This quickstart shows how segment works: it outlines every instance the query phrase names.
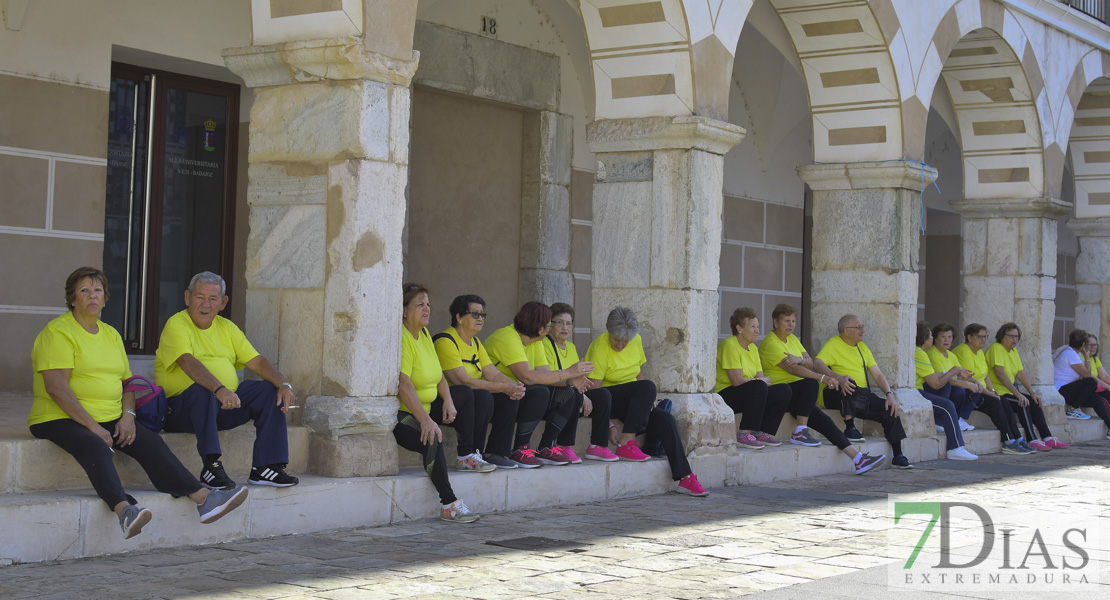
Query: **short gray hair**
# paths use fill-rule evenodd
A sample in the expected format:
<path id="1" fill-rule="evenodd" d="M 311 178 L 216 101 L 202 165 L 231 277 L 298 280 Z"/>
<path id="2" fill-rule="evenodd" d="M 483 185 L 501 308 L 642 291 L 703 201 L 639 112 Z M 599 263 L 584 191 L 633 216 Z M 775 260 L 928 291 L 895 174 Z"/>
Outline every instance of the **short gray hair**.
<path id="1" fill-rule="evenodd" d="M 205 271 L 194 275 L 191 279 L 187 289 L 191 293 L 195 291 L 195 286 L 199 283 L 219 284 L 220 288 L 221 297 L 226 295 L 226 281 L 219 275 L 209 271 Z"/>
<path id="2" fill-rule="evenodd" d="M 631 341 L 638 333 L 639 327 L 637 318 L 632 310 L 626 307 L 618 306 L 610 311 L 606 321 L 606 328 L 610 338 L 620 341 Z"/>
<path id="3" fill-rule="evenodd" d="M 860 318 L 856 315 L 850 314 L 846 314 L 840 318 L 837 325 L 837 329 L 838 333 L 843 333 L 847 327 L 849 322 L 853 319 L 857 319 Z"/>

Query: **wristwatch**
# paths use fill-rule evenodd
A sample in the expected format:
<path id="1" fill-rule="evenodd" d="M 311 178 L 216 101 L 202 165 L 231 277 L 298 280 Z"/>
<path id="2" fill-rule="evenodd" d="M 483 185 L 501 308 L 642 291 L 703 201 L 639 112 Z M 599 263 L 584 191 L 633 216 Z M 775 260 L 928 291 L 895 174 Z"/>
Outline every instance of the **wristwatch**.
<path id="1" fill-rule="evenodd" d="M 133 417 L 137 417 L 137 413 L 134 410 L 130 409 L 125 409 L 124 412 L 133 416 Z"/>
<path id="2" fill-rule="evenodd" d="M 284 382 L 278 387 L 287 387 L 290 391 L 291 392 L 295 394 L 295 392 L 293 389 L 292 385 L 288 382 Z"/>

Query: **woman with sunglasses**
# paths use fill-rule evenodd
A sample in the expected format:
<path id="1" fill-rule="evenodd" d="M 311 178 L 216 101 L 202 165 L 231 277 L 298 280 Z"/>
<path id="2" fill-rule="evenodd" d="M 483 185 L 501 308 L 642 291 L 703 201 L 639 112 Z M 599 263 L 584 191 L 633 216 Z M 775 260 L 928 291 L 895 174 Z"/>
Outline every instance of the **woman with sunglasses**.
<path id="1" fill-rule="evenodd" d="M 1041 397 L 1033 391 L 1032 385 L 1025 373 L 1021 359 L 1016 347 L 1021 337 L 1021 331 L 1017 323 L 1004 323 L 995 334 L 996 343 L 991 345 L 986 352 L 986 359 L 994 389 L 1005 390 L 1002 398 L 1009 401 L 1014 409 L 1029 441 L 1028 445 L 1033 449 L 1039 451 L 1068 448 L 1069 444 L 1060 441 L 1053 437 L 1044 416 Z M 1029 393 L 1029 397 L 1021 393 L 1016 386 L 1019 381 Z M 1038 439 L 1037 431 L 1043 439 Z"/>
<path id="2" fill-rule="evenodd" d="M 573 450 L 576 440 L 576 433 L 579 416 L 591 418 L 591 436 L 583 458 L 614 463 L 619 458 L 608 448 L 610 424 L 611 396 L 608 389 L 601 387 L 589 389 L 582 392 L 571 386 L 575 394 L 574 407 L 571 411 L 569 419 L 559 434 L 556 443 L 572 464 L 582 462 Z M 551 306 L 552 314 L 551 328 L 544 342 L 549 368 L 560 369 L 580 361 L 575 344 L 571 340 L 575 315 L 573 307 L 565 303 L 556 303 Z"/>

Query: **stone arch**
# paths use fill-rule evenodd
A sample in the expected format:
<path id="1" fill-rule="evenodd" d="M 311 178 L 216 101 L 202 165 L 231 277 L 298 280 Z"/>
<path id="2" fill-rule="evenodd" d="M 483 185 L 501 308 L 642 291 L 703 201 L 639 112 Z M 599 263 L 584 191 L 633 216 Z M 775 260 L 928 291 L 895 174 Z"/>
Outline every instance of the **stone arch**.
<path id="1" fill-rule="evenodd" d="M 787 30 L 803 68 L 812 118 L 814 160 L 818 162 L 843 162 L 880 160 L 903 156 L 902 108 L 897 75 L 888 47 L 897 28 L 897 16 L 888 0 L 869 2 L 862 0 L 850 2 L 816 4 L 806 0 L 769 0 Z"/>
<path id="2" fill-rule="evenodd" d="M 578 0 L 579 7 L 586 32 L 593 72 L 595 97 L 595 119 L 660 116 L 695 115 L 727 120 L 729 82 L 736 44 L 752 2 L 747 0 Z"/>
<path id="3" fill-rule="evenodd" d="M 1099 51 L 1090 51 L 1077 65 L 1067 88 L 1064 106 L 1067 110 L 1063 110 L 1056 129 L 1062 133 L 1059 143 L 1066 141 L 1071 152 L 1075 184 L 1075 214 L 1076 218 L 1101 217 L 1110 217 L 1110 154 L 1105 149 L 1110 138 L 1110 55 Z"/>

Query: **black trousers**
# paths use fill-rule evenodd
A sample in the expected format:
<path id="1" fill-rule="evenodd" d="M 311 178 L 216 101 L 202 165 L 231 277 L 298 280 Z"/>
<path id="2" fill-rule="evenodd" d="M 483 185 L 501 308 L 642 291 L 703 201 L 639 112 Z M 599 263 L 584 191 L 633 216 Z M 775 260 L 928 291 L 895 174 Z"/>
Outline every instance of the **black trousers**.
<path id="1" fill-rule="evenodd" d="M 956 410 L 959 418 L 967 419 L 971 414 L 975 407 L 971 397 L 972 396 L 967 389 L 947 383 L 939 389 L 932 388 L 925 382 L 923 392 L 951 400 Z"/>
<path id="2" fill-rule="evenodd" d="M 596 388 L 587 391 L 584 395 L 580 393 L 576 394 L 575 405 L 565 426 L 558 435 L 557 442 L 558 446 L 573 446 L 576 441 L 576 432 L 584 397 L 588 397 L 593 405 L 590 417 L 591 425 L 590 444 L 604 447 L 608 446 L 608 426 L 610 421 L 612 398 L 608 388 Z"/>
<path id="3" fill-rule="evenodd" d="M 884 436 L 890 444 L 894 455 L 902 454 L 901 441 L 907 437 L 899 417 L 892 416 L 885 406 L 885 399 L 879 397 L 863 386 L 857 386 L 855 393 L 849 396 L 845 396 L 838 390 L 831 390 L 826 388 L 823 395 L 825 406 L 834 409 L 839 409 L 845 419 L 858 418 L 879 422 L 884 430 Z"/>
<path id="4" fill-rule="evenodd" d="M 1012 409 L 1017 415 L 1019 421 L 1026 434 L 1025 441 L 1031 441 L 1040 438 L 1053 437 L 1045 419 L 1043 410 L 1035 401 L 1029 398 L 1029 405 L 1025 407 L 1019 406 L 1017 398 L 1009 394 L 1004 394 L 1002 398 L 1008 400 Z M 1042 435 L 1036 436 L 1037 430 Z M 1036 426 L 1036 432 L 1032 427 Z"/>
<path id="5" fill-rule="evenodd" d="M 808 426 L 822 435 L 838 448 L 842 450 L 848 447 L 851 443 L 843 432 L 824 411 L 816 407 L 819 388 L 819 381 L 804 378 L 787 384 L 791 391 L 791 395 L 788 410 L 793 417 L 808 417 Z"/>
<path id="6" fill-rule="evenodd" d="M 540 385 L 526 387 L 526 394 L 518 411 L 516 422 L 516 433 L 513 444 L 514 450 L 530 443 L 532 435 L 541 420 L 548 421 L 548 427 L 541 437 L 540 448 L 550 447 L 569 418 L 570 412 L 574 406 L 573 396 L 562 388 Z M 534 399 L 529 399 L 530 392 Z"/>
<path id="7" fill-rule="evenodd" d="M 946 436 L 946 450 L 953 450 L 964 445 L 962 434 L 959 427 L 959 416 L 953 402 L 945 397 L 933 394 L 923 390 L 919 390 L 922 396 L 932 403 L 935 423 L 941 426 Z"/>
<path id="8" fill-rule="evenodd" d="M 1095 392 L 1099 382 L 1093 378 L 1087 377 L 1062 386 L 1059 390 L 1065 401 L 1069 405 L 1081 408 L 1093 408 L 1098 416 L 1110 427 L 1110 411 L 1103 399 Z"/>
<path id="9" fill-rule="evenodd" d="M 449 481 L 445 456 L 441 441 L 435 440 L 430 444 L 424 444 L 420 438 L 420 424 L 412 414 L 405 411 L 398 411 L 397 418 L 398 422 L 393 431 L 394 436 L 399 446 L 407 450 L 419 453 L 422 457 L 423 465 L 440 497 L 441 505 L 447 505 L 453 503 L 457 498 L 454 494 Z"/>
<path id="10" fill-rule="evenodd" d="M 484 444 L 485 434 L 492 415 L 494 403 L 492 396 L 485 390 L 476 390 L 464 385 L 456 385 L 449 388 L 456 411 L 455 421 L 446 425 L 455 429 L 458 437 L 457 453 L 460 457 L 468 455 L 476 451 L 481 452 Z M 437 397 L 430 406 L 432 419 L 439 425 L 443 426 L 443 399 Z"/>
<path id="11" fill-rule="evenodd" d="M 975 410 L 988 415 L 995 427 L 999 430 L 1002 441 L 1004 442 L 1021 437 L 1013 410 L 1008 402 L 1003 402 L 999 399 L 981 394 L 969 394 L 968 396 Z"/>
<path id="12" fill-rule="evenodd" d="M 637 380 L 626 383 L 607 387 L 611 396 L 611 416 L 623 422 L 623 433 L 639 434 L 644 432 L 657 396 L 655 383 L 648 380 Z"/>
<path id="13" fill-rule="evenodd" d="M 501 393 L 493 393 L 492 397 L 494 402 L 493 413 L 488 441 L 486 445 L 486 452 L 508 458 L 514 448 L 514 435 L 519 417 L 532 415 L 538 410 L 541 417 L 549 401 L 549 392 L 547 386 L 527 386 L 524 396 L 518 400 L 512 400 L 508 395 Z"/>
<path id="14" fill-rule="evenodd" d="M 742 414 L 739 430 L 760 431 L 774 435 L 790 403 L 792 392 L 788 384 L 781 384 L 769 386 L 763 380 L 751 380 L 738 386 L 726 387 L 718 393 L 735 414 Z"/>
<path id="15" fill-rule="evenodd" d="M 113 453 L 100 437 L 76 422 L 68 418 L 49 421 L 30 426 L 30 431 L 34 437 L 51 441 L 73 456 L 85 471 L 98 496 L 112 509 L 121 502 L 135 503 L 134 499 L 126 494 L 112 460 Z M 186 496 L 201 489 L 201 484 L 181 463 L 177 457 L 169 450 L 161 436 L 140 425 L 135 425 L 135 440 L 127 446 L 112 446 L 117 450 L 135 459 L 147 474 L 155 488 L 176 497 Z M 114 433 L 117 419 L 99 424 L 110 433 Z"/>

